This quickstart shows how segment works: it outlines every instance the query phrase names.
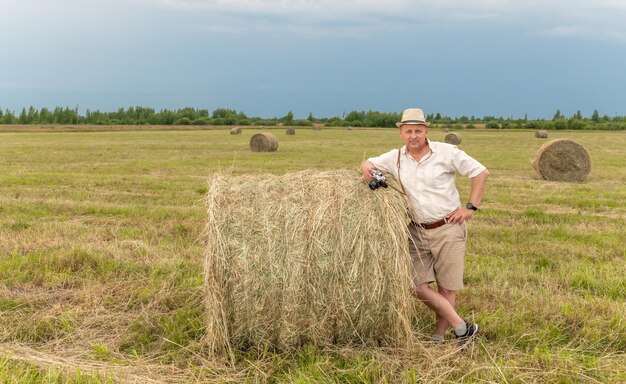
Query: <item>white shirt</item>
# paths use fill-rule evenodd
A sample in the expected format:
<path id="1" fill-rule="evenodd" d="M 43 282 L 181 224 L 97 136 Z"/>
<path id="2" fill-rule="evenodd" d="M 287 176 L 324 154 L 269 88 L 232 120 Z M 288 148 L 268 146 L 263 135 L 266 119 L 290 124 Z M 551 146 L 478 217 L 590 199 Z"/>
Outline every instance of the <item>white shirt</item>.
<path id="1" fill-rule="evenodd" d="M 418 162 L 408 153 L 405 146 L 399 149 L 394 149 L 377 157 L 368 159 L 375 167 L 384 172 L 391 174 L 398 180 L 398 169 L 397 165 L 398 151 L 400 151 L 400 178 L 412 209 L 412 219 L 420 223 L 428 223 L 440 220 L 453 211 L 460 207 L 460 198 L 455 182 L 456 173 L 471 178 L 475 177 L 487 168 L 455 146 L 447 143 L 435 142 L 428 140 L 430 151 Z"/>

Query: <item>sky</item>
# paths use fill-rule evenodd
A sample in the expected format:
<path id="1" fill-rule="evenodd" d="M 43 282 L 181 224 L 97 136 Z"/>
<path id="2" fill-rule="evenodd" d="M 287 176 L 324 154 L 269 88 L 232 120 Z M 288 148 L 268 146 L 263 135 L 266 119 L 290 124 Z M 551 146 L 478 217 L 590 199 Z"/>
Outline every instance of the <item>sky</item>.
<path id="1" fill-rule="evenodd" d="M 133 106 L 151 107 L 157 110 L 189 107 L 204 109 L 230 108 L 254 117 L 284 117 L 290 110 L 297 118 L 342 116 L 352 111 L 400 112 L 406 108 L 420 107 L 426 112 L 451 116 L 552 118 L 557 109 L 567 117 L 579 111 L 587 117 L 595 111 L 608 116 L 626 116 L 626 0 L 297 0 L 0 0 L 0 109 L 18 112 L 24 107 L 46 108 L 63 107 L 77 108 L 81 114 L 88 110 L 112 111 Z"/>

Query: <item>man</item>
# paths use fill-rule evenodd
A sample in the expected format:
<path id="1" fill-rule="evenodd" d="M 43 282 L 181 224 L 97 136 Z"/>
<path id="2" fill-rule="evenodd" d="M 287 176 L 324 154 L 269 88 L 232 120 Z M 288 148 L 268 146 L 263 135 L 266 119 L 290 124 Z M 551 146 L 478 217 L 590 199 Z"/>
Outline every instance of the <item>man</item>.
<path id="1" fill-rule="evenodd" d="M 479 328 L 478 324 L 464 321 L 455 310 L 455 295 L 463 286 L 463 268 L 467 233 L 466 220 L 478 211 L 488 176 L 488 169 L 454 145 L 428 140 L 429 127 L 422 109 L 405 109 L 398 124 L 399 134 L 405 145 L 401 148 L 392 150 L 377 157 L 370 158 L 362 163 L 361 168 L 364 178 L 369 182 L 372 178 L 372 171 L 377 170 L 391 174 L 399 181 L 409 201 L 409 212 L 412 220 L 409 226 L 409 245 L 413 266 L 414 293 L 419 299 L 435 312 L 437 321 L 433 337 L 435 341 L 442 342 L 447 328 L 451 325 L 460 343 L 464 345 L 473 339 Z M 456 173 L 471 178 L 471 187 L 467 203 L 462 205 L 455 183 Z M 434 282 L 437 286 L 437 291 L 429 285 Z"/>

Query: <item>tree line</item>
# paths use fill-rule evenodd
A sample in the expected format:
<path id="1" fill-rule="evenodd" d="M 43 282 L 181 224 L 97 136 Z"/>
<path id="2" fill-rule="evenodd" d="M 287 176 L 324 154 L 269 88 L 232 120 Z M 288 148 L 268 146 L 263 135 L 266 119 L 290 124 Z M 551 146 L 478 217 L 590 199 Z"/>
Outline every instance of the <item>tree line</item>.
<path id="1" fill-rule="evenodd" d="M 129 125 L 192 125 L 196 126 L 211 125 L 223 126 L 238 125 L 244 126 L 249 125 L 275 126 L 279 125 L 302 126 L 311 126 L 315 124 L 339 127 L 395 127 L 395 123 L 401 119 L 401 113 L 371 111 L 352 111 L 341 116 L 326 118 L 316 118 L 310 113 L 306 119 L 296 119 L 290 110 L 285 116 L 271 118 L 249 117 L 244 112 L 226 108 L 219 108 L 209 113 L 208 109 L 186 108 L 173 110 L 167 109 L 156 110 L 152 108 L 138 106 L 126 108 L 120 108 L 116 111 L 108 112 L 87 110 L 82 116 L 77 108 L 57 107 L 53 109 L 43 108 L 39 109 L 32 107 L 24 108 L 17 114 L 13 111 L 0 109 L 0 124 L 54 124 Z M 450 117 L 437 113 L 427 115 L 427 120 L 432 124 L 452 129 L 459 128 L 471 129 L 480 124 L 490 129 L 501 129 L 520 128 L 558 130 L 566 129 L 577 130 L 626 130 L 626 117 L 602 115 L 596 110 L 587 118 L 579 111 L 570 117 L 565 116 L 557 109 L 552 119 L 529 120 L 526 116 L 522 118 L 509 118 L 490 116 L 477 117 L 473 116 Z"/>

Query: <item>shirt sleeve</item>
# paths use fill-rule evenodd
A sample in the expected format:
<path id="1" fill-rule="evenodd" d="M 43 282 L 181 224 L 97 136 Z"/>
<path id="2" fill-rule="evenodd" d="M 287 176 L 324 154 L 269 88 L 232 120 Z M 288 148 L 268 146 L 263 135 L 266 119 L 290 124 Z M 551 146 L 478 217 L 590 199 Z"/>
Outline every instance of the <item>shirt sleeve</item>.
<path id="1" fill-rule="evenodd" d="M 377 157 L 368 158 L 367 161 L 371 162 L 375 167 L 381 171 L 394 175 L 394 177 L 397 177 L 397 167 L 398 149 L 394 149 Z"/>
<path id="2" fill-rule="evenodd" d="M 452 160 L 452 164 L 456 171 L 463 176 L 467 177 L 472 178 L 478 175 L 486 169 L 486 167 L 463 151 L 459 149 L 455 146 L 453 147 Z"/>

